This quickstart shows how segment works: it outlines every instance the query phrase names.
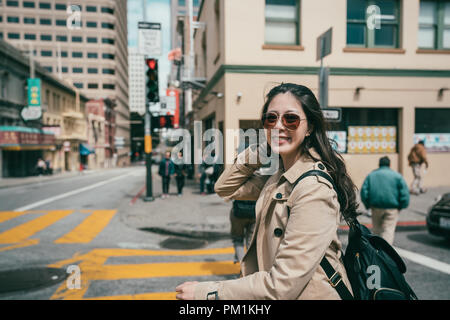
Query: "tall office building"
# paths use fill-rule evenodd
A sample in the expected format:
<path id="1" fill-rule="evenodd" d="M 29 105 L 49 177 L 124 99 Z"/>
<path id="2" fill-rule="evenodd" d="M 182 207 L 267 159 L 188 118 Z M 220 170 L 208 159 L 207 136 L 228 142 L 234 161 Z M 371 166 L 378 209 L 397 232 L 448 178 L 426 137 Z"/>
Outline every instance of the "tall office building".
<path id="1" fill-rule="evenodd" d="M 51 0 L 33 1 L 17 0 L 15 1 L 1 1 L 0 20 L 0 37 L 25 52 L 34 51 L 35 58 L 42 66 L 62 79 L 71 83 L 90 99 L 108 98 L 115 102 L 116 124 L 116 134 L 115 145 L 118 163 L 121 165 L 129 162 L 130 140 L 128 91 L 127 14 L 126 1 L 100 0 L 80 0 L 68 8 L 68 1 L 58 0 Z"/>

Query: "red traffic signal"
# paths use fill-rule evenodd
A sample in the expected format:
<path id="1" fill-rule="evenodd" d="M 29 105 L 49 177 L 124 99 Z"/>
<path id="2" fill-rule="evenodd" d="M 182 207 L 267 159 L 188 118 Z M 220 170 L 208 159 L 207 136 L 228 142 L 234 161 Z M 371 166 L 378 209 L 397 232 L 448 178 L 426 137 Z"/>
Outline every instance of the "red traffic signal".
<path id="1" fill-rule="evenodd" d="M 146 59 L 147 65 L 151 70 L 155 70 L 156 66 L 156 60 L 154 59 Z"/>

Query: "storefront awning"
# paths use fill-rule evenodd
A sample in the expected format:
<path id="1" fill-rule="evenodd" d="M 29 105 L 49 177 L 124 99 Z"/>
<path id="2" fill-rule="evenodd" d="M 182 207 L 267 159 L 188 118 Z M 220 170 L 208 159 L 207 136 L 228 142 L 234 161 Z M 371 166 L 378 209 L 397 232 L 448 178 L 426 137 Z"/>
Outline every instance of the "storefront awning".
<path id="1" fill-rule="evenodd" d="M 85 156 L 91 154 L 95 154 L 95 149 L 86 144 L 82 143 L 80 145 L 80 154 Z"/>

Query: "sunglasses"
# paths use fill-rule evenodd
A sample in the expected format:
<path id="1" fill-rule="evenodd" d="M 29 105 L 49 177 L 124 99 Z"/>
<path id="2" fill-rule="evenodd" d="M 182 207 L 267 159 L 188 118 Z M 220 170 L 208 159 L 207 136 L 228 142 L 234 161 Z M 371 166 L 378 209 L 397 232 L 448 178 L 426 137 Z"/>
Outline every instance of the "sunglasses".
<path id="1" fill-rule="evenodd" d="M 282 122 L 283 126 L 289 130 L 295 130 L 299 127 L 301 120 L 307 120 L 305 119 L 301 119 L 299 115 L 295 113 L 291 113 L 289 112 L 281 115 Z M 276 125 L 278 122 L 280 116 L 278 113 L 274 112 L 268 112 L 263 115 L 262 120 L 263 127 L 266 129 L 273 129 Z"/>

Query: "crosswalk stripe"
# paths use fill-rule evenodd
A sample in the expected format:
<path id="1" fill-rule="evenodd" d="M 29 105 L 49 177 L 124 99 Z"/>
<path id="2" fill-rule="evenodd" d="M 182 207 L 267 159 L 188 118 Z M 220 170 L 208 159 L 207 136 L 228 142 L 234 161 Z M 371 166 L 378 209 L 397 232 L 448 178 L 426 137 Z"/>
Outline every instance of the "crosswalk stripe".
<path id="1" fill-rule="evenodd" d="M 160 277 L 176 277 L 220 275 L 238 274 L 240 271 L 240 266 L 232 261 L 216 261 L 214 262 L 187 262 L 165 263 L 130 264 L 126 265 L 103 265 L 99 270 L 96 266 L 95 270 L 86 270 L 85 268 L 81 268 L 82 273 L 90 273 L 89 280 L 108 280 L 131 279 L 153 278 Z"/>
<path id="2" fill-rule="evenodd" d="M 0 234 L 0 244 L 12 244 L 21 242 L 27 239 L 36 233 L 40 231 L 53 224 L 59 220 L 67 216 L 73 212 L 73 210 L 53 210 L 42 216 L 8 230 Z"/>
<path id="3" fill-rule="evenodd" d="M 84 221 L 71 231 L 60 238 L 53 242 L 59 244 L 68 243 L 88 243 L 91 241 L 106 227 L 117 211 L 118 210 L 96 210 L 90 214 Z"/>
<path id="4" fill-rule="evenodd" d="M 8 211 L 3 211 L 5 212 L 0 212 L 0 223 L 2 223 L 12 219 L 18 217 L 27 213 L 28 212 L 24 212 Z"/>
<path id="5" fill-rule="evenodd" d="M 443 273 L 450 274 L 450 264 L 445 263 L 428 257 L 423 255 L 419 254 L 396 247 L 395 248 L 395 249 L 398 253 L 401 256 L 411 261 L 422 265 L 435 270 L 439 271 Z"/>

